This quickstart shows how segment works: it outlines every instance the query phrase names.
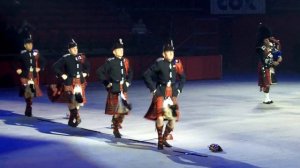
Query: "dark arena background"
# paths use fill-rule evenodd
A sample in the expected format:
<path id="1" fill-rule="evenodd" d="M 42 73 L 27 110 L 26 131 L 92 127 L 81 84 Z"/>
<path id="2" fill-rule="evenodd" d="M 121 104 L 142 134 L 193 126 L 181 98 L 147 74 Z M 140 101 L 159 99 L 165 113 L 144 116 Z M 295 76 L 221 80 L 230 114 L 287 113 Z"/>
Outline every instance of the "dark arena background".
<path id="1" fill-rule="evenodd" d="M 223 168 L 292 168 L 299 167 L 300 110 L 300 26 L 299 22 L 300 12 L 300 1 L 296 0 L 144 0 L 0 0 L 0 7 L 0 164 L 0 168 L 55 167 L 144 168 L 162 167 L 167 168 L 192 168 L 196 167 Z M 179 99 L 182 120 L 175 124 L 173 147 L 161 151 L 157 151 L 157 135 L 154 129 L 154 123 L 143 118 L 150 104 L 152 98 L 142 79 L 143 73 L 162 53 L 163 44 L 170 39 L 174 40 L 175 56 L 182 61 L 186 75 L 187 81 Z M 82 122 L 77 128 L 68 127 L 66 118 L 67 108 L 65 104 L 55 104 L 48 100 L 46 88 L 57 80 L 51 65 L 68 52 L 67 46 L 72 38 L 76 41 L 80 52 L 86 55 L 91 64 L 91 70 L 86 91 L 88 102 L 81 110 Z M 134 80 L 128 92 L 133 109 L 123 123 L 122 139 L 115 139 L 110 128 L 111 117 L 104 114 L 107 93 L 95 72 L 112 55 L 112 46 L 119 38 L 123 38 L 125 55 L 129 60 L 134 72 Z M 46 60 L 45 70 L 40 73 L 40 81 L 44 96 L 33 100 L 33 117 L 24 117 L 25 102 L 18 94 L 20 82 L 15 67 L 16 62 L 15 57 L 20 55 L 20 51 L 24 49 L 23 41 L 31 33 L 34 46 Z M 257 85 L 258 75 L 258 59 L 256 52 L 257 33 L 260 22 L 271 29 L 273 36 L 281 41 L 283 61 L 276 69 L 278 84 L 271 86 L 270 95 L 274 104 L 262 104 L 264 96 Z M 213 143 L 218 144 L 223 148 L 223 152 L 213 153 L 207 147 Z"/>

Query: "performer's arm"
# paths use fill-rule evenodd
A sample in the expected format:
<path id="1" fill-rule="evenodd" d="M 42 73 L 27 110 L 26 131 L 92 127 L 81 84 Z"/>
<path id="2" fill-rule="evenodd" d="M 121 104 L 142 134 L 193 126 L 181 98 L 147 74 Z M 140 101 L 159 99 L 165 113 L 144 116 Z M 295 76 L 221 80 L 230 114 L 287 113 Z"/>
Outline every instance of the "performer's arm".
<path id="1" fill-rule="evenodd" d="M 282 56 L 278 57 L 277 63 L 278 61 L 278 63 L 282 62 Z"/>
<path id="2" fill-rule="evenodd" d="M 83 73 L 85 73 L 87 74 L 83 77 L 89 76 L 90 69 L 91 65 L 90 67 L 90 62 L 85 58 L 83 65 Z"/>
<path id="3" fill-rule="evenodd" d="M 20 56 L 15 56 L 14 59 L 16 61 L 13 61 L 17 63 L 13 64 L 13 68 L 15 69 L 17 74 L 20 75 L 22 74 L 22 70 L 21 63 L 22 61 Z"/>
<path id="4" fill-rule="evenodd" d="M 54 71 L 58 77 L 62 77 L 63 74 L 64 76 L 64 71 L 63 73 L 62 69 L 65 63 L 65 59 L 64 58 L 60 58 L 57 62 L 54 63 L 53 68 Z"/>
<path id="5" fill-rule="evenodd" d="M 276 48 L 277 50 L 281 50 L 281 45 L 279 40 L 277 39 L 274 38 L 276 37 L 270 37 L 270 40 L 271 42 L 276 44 Z"/>
<path id="6" fill-rule="evenodd" d="M 127 78 L 127 81 L 130 85 L 132 83 L 133 75 L 133 71 L 130 66 L 129 66 Z"/>
<path id="7" fill-rule="evenodd" d="M 156 89 L 155 84 L 152 79 L 152 77 L 158 70 L 158 66 L 156 62 L 155 64 L 150 67 L 150 68 L 146 70 L 143 76 L 144 80 L 144 81 L 146 85 L 150 90 L 152 92 L 154 92 Z"/>
<path id="8" fill-rule="evenodd" d="M 177 88 L 179 91 L 181 93 L 185 83 L 186 79 L 185 72 L 184 74 L 184 69 L 182 63 L 179 59 L 177 59 L 175 60 L 176 72 L 178 76 L 179 81 L 178 82 L 178 86 Z"/>
<path id="9" fill-rule="evenodd" d="M 257 53 L 259 57 L 259 59 L 263 67 L 267 67 L 269 66 L 266 61 L 266 58 L 267 60 L 269 53 L 270 55 L 270 52 L 267 47 L 263 46 L 259 48 L 257 48 Z"/>
<path id="10" fill-rule="evenodd" d="M 46 59 L 41 55 L 39 54 L 41 53 L 37 53 L 40 55 L 38 55 L 39 59 L 38 57 L 39 61 L 39 67 L 37 68 L 41 68 L 39 69 L 43 71 L 45 69 L 46 63 Z"/>
<path id="11" fill-rule="evenodd" d="M 96 73 L 100 81 L 102 81 L 103 85 L 106 87 L 108 87 L 109 83 L 109 82 L 106 77 L 107 71 L 108 73 L 109 65 L 108 61 L 106 61 L 106 63 L 99 68 L 97 69 Z"/>

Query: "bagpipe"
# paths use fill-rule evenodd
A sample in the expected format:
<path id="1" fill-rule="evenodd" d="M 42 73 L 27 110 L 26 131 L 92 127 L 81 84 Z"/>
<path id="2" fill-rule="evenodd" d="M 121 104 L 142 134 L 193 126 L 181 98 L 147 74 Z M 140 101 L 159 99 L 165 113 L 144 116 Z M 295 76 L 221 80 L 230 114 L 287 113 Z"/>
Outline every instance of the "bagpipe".
<path id="1" fill-rule="evenodd" d="M 280 42 L 279 40 L 274 38 L 275 37 L 270 37 L 269 40 L 270 41 L 269 44 L 270 51 L 273 56 L 273 60 L 276 61 L 277 61 L 279 57 L 282 57 L 282 53 L 280 49 L 281 47 Z"/>
<path id="2" fill-rule="evenodd" d="M 282 58 L 282 52 L 280 50 L 280 44 L 278 39 L 277 41 L 274 37 L 273 39 L 270 43 L 270 48 L 271 48 L 270 50 L 272 51 L 270 51 L 272 55 L 272 59 L 273 61 L 271 66 L 270 67 L 270 75 L 272 84 L 276 84 L 277 83 L 276 72 L 275 67 L 280 63 L 282 59 L 279 58 Z M 277 62 L 277 64 L 274 64 L 274 62 Z"/>

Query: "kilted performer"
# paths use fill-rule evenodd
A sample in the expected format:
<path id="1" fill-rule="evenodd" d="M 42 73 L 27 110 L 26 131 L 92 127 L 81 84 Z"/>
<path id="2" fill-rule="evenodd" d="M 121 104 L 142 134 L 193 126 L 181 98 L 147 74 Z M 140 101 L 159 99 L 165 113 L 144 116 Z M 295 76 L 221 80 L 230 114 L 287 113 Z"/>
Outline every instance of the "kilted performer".
<path id="1" fill-rule="evenodd" d="M 26 103 L 25 116 L 31 117 L 32 115 L 32 98 L 42 96 L 42 92 L 39 85 L 39 72 L 44 69 L 45 65 L 45 60 L 40 54 L 38 50 L 34 49 L 33 48 L 33 41 L 31 35 L 26 39 L 24 41 L 24 46 L 25 50 L 22 50 L 20 55 L 17 58 L 16 71 L 20 78 L 21 85 L 20 89 L 19 96 L 24 97 Z"/>
<path id="2" fill-rule="evenodd" d="M 56 62 L 53 66 L 53 68 L 57 76 L 58 80 L 62 81 L 61 85 L 59 84 L 50 86 L 52 90 L 55 90 L 52 95 L 48 94 L 50 99 L 55 102 L 67 103 L 70 113 L 68 125 L 72 127 L 76 127 L 80 124 L 81 120 L 79 112 L 80 106 L 83 106 L 86 102 L 85 90 L 87 83 L 85 78 L 89 75 L 90 65 L 85 55 L 81 53 L 78 53 L 78 47 L 76 42 L 72 38 L 72 41 L 68 45 L 68 49 L 69 53 L 65 55 Z"/>
<path id="3" fill-rule="evenodd" d="M 173 130 L 175 125 L 175 121 L 178 121 L 180 115 L 177 100 L 178 95 L 181 93 L 186 79 L 182 64 L 179 59 L 174 59 L 174 49 L 172 40 L 163 46 L 163 50 L 162 57 L 157 59 L 155 63 L 149 68 L 145 71 L 144 76 L 144 80 L 147 87 L 149 88 L 153 95 L 152 101 L 147 113 L 146 112 L 145 118 L 156 121 L 156 127 L 158 135 L 158 150 L 162 150 L 164 146 L 167 147 L 172 147 L 167 141 L 170 134 Z M 165 119 L 167 122 L 163 134 L 164 123 Z"/>
<path id="4" fill-rule="evenodd" d="M 113 133 L 116 138 L 121 138 L 121 134 L 120 134 L 119 130 L 124 119 L 125 115 L 127 115 L 131 109 L 131 105 L 128 100 L 127 92 L 129 87 L 131 84 L 133 76 L 133 72 L 130 67 L 129 60 L 123 56 L 124 54 L 124 47 L 122 39 L 120 39 L 113 45 L 112 52 L 114 56 L 107 59 L 104 65 L 97 69 L 97 75 L 104 85 L 104 86 L 108 92 L 105 110 L 105 114 L 112 115 L 112 121 Z"/>
<path id="5" fill-rule="evenodd" d="M 257 40 L 256 53 L 259 59 L 258 66 L 258 84 L 260 88 L 261 89 L 259 90 L 264 92 L 264 99 L 263 103 L 266 104 L 272 104 L 273 102 L 270 98 L 270 87 L 272 84 L 272 77 L 274 78 L 275 76 L 273 67 L 278 66 L 281 61 L 283 59 L 278 57 L 280 56 L 276 56 L 276 61 L 274 61 L 274 45 L 278 45 L 275 49 L 279 49 L 280 45 L 278 40 L 277 40 L 273 37 L 270 29 L 264 25 L 260 24 L 259 27 Z M 278 44 L 273 44 L 273 43 L 277 43 Z"/>

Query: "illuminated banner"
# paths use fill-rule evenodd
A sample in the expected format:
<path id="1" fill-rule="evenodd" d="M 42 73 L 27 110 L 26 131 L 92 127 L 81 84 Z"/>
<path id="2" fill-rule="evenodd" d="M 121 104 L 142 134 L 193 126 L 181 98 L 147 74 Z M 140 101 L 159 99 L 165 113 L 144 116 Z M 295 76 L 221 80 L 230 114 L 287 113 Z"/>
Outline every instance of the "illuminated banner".
<path id="1" fill-rule="evenodd" d="M 265 0 L 211 0 L 211 14 L 264 14 L 265 12 Z"/>

